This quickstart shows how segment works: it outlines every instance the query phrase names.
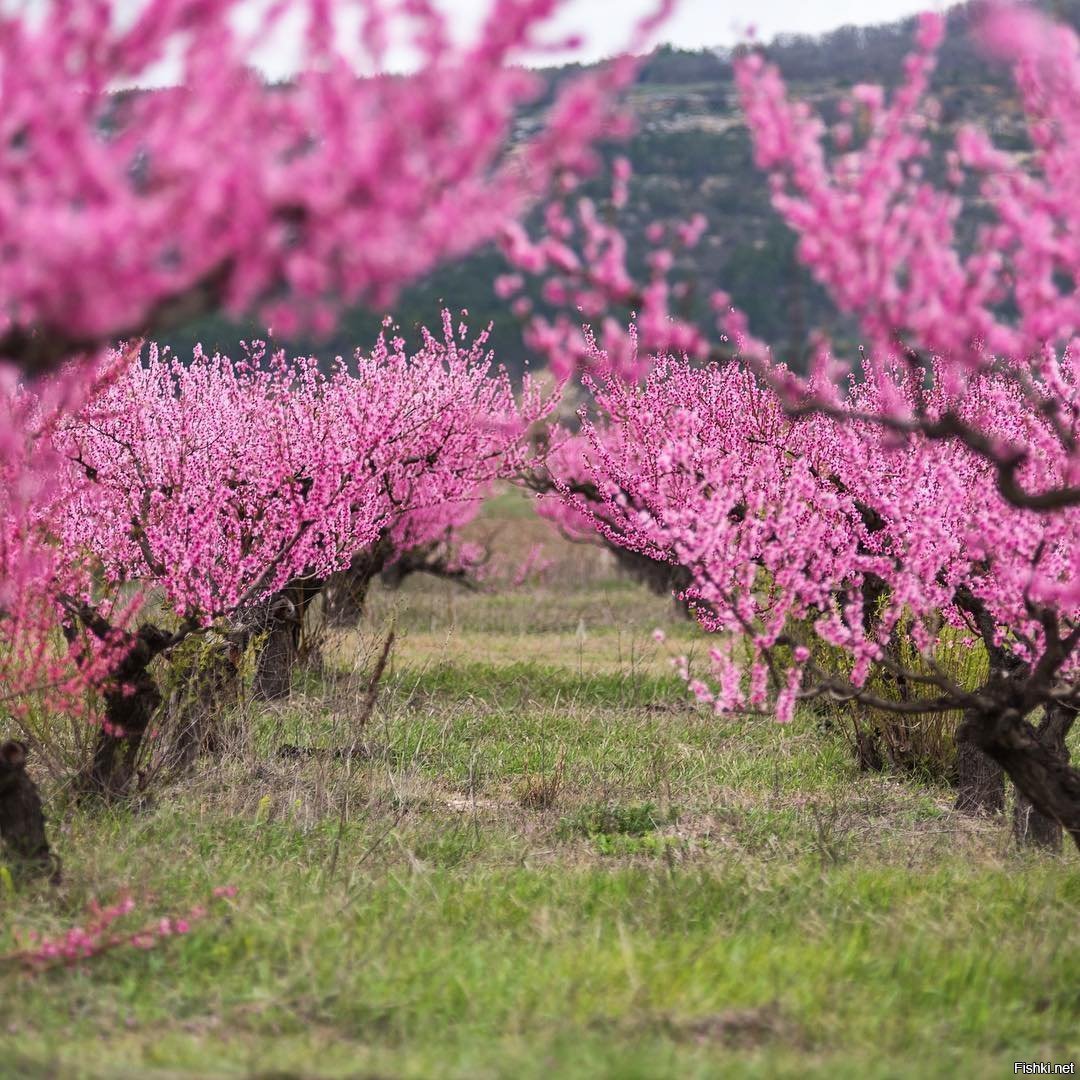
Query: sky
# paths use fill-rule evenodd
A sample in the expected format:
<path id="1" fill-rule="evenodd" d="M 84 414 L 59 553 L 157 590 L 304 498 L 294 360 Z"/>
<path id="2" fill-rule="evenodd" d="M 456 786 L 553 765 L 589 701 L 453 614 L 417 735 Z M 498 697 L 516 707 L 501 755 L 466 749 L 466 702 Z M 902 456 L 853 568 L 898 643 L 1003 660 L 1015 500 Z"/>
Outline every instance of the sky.
<path id="1" fill-rule="evenodd" d="M 687 48 L 733 45 L 744 39 L 746 29 L 752 25 L 759 39 L 767 40 L 780 33 L 818 34 L 847 24 L 862 25 L 887 22 L 943 5 L 932 0 L 754 0 L 679 0 L 676 12 L 659 34 L 659 40 Z M 634 21 L 653 7 L 656 0 L 569 0 L 561 25 L 583 33 L 588 44 L 584 57 L 594 59 L 615 53 L 626 41 Z M 462 18 L 462 22 L 476 24 L 490 0 L 444 0 L 443 8 Z"/>
<path id="2" fill-rule="evenodd" d="M 752 27 L 758 39 L 767 41 L 779 33 L 817 34 L 848 24 L 862 25 L 892 21 L 932 7 L 942 7 L 942 0 L 677 0 L 676 11 L 653 38 L 655 43 L 669 42 L 688 49 L 733 45 L 745 39 L 747 30 Z M 524 63 L 549 64 L 572 59 L 591 61 L 626 50 L 637 22 L 656 7 L 657 0 L 563 0 L 563 12 L 551 24 L 545 40 L 553 42 L 573 33 L 584 37 L 585 47 L 573 53 L 550 53 L 520 58 Z M 254 62 L 272 77 L 285 77 L 296 68 L 298 37 L 293 28 L 287 27 L 272 41 L 265 42 Z M 492 0 L 436 0 L 436 6 L 449 15 L 452 33 L 462 41 L 472 38 L 492 4 Z M 393 70 L 409 70 L 416 62 L 410 48 L 392 49 L 387 64 Z M 252 0 L 251 12 L 261 9 L 269 0 Z"/>

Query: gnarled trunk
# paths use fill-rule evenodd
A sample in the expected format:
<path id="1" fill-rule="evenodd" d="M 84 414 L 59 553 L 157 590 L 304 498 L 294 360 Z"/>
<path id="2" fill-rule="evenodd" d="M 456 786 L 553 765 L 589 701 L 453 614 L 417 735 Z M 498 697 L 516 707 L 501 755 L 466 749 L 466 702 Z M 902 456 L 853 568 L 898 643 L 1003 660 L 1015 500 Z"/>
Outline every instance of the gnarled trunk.
<path id="1" fill-rule="evenodd" d="M 173 635 L 145 622 L 133 634 L 114 628 L 93 605 L 66 596 L 61 599 L 70 616 L 63 625 L 63 632 L 80 665 L 86 658 L 78 629 L 80 625 L 101 641 L 124 641 L 118 661 L 109 674 L 108 686 L 104 693 L 105 715 L 95 743 L 91 762 L 76 780 L 76 787 L 84 793 L 110 796 L 126 794 L 136 773 L 138 755 L 146 730 L 161 701 L 161 695 L 149 669 L 154 659 L 168 648 L 176 644 L 193 628 L 192 624 Z"/>
<path id="2" fill-rule="evenodd" d="M 263 701 L 280 700 L 290 694 L 292 675 L 299 649 L 300 633 L 300 619 L 295 606 L 286 594 L 282 593 L 267 601 L 256 633 L 265 633 L 265 637 L 256 657 L 253 685 L 253 695 L 256 700 Z"/>
<path id="3" fill-rule="evenodd" d="M 1044 848 L 1053 852 L 1061 852 L 1063 833 L 1061 821 L 1041 812 L 1030 799 L 1018 789 L 1014 811 L 1014 833 L 1019 844 Z M 1076 710 L 1058 704 L 1051 704 L 1045 708 L 1043 717 L 1035 731 L 1040 743 L 1050 753 L 1058 757 L 1067 764 L 1069 760 L 1069 753 L 1066 742 L 1067 735 L 1076 717 Z"/>
<path id="4" fill-rule="evenodd" d="M 253 635 L 266 634 L 256 657 L 253 684 L 253 695 L 256 700 L 271 701 L 288 697 L 296 664 L 301 655 L 305 617 L 314 600 L 324 590 L 325 579 L 303 578 L 289 583 L 280 591 L 247 611 L 242 618 L 244 632 Z"/>
<path id="5" fill-rule="evenodd" d="M 48 873 L 55 884 L 60 880 L 60 866 L 58 858 L 52 854 L 47 840 L 41 799 L 37 788 L 25 770 L 27 751 L 25 744 L 17 741 L 8 741 L 0 745 L 0 837 L 9 853 L 30 872 L 41 874 Z"/>
<path id="6" fill-rule="evenodd" d="M 1004 808 L 1005 792 L 1004 775 L 1000 766 L 979 747 L 963 725 L 956 734 L 956 760 L 955 765 L 957 794 L 954 808 L 969 815 L 1001 813 Z"/>
<path id="7" fill-rule="evenodd" d="M 168 633 L 150 624 L 142 624 L 135 633 L 127 636 L 127 651 L 111 673 L 109 687 L 104 693 L 105 715 L 94 745 L 92 760 L 75 783 L 85 793 L 112 797 L 128 794 L 136 777 L 139 752 L 146 732 L 162 698 L 156 682 L 149 670 L 151 663 L 175 640 Z M 87 607 L 79 617 L 101 638 L 112 629 L 102 629 L 100 617 Z M 74 640 L 73 630 L 69 627 L 64 629 L 70 640 Z"/>
<path id="8" fill-rule="evenodd" d="M 171 694 L 166 708 L 169 737 L 168 765 L 183 771 L 189 770 L 201 752 L 214 754 L 220 751 L 222 740 L 219 719 L 223 709 L 237 700 L 240 694 L 239 665 L 242 654 L 242 647 L 234 640 L 227 639 L 214 645 L 208 645 L 206 655 L 200 657 L 194 669 Z"/>
<path id="9" fill-rule="evenodd" d="M 1035 727 L 1016 709 L 1005 707 L 993 712 L 974 713 L 966 719 L 964 727 L 972 741 L 1001 766 L 1013 781 L 1019 793 L 1031 802 L 1036 810 L 1050 820 L 1058 823 L 1080 849 L 1080 771 L 1070 765 L 1067 754 L 1063 749 L 1044 743 Z"/>
<path id="10" fill-rule="evenodd" d="M 854 738 L 853 742 L 858 768 L 864 772 L 868 771 L 881 772 L 885 769 L 885 761 L 881 751 L 880 741 L 877 733 L 872 726 L 864 726 L 855 718 L 854 723 Z"/>
<path id="11" fill-rule="evenodd" d="M 372 545 L 357 553 L 352 559 L 348 569 L 332 575 L 327 584 L 324 598 L 326 617 L 329 624 L 338 627 L 355 627 L 361 620 L 372 579 L 383 572 L 392 554 L 392 547 L 388 537 L 383 536 Z M 404 562 L 399 560 L 398 580 L 393 583 L 393 587 L 399 586 L 404 576 Z"/>
<path id="12" fill-rule="evenodd" d="M 325 608 L 328 625 L 340 628 L 352 628 L 358 625 L 362 619 L 370 584 L 378 570 L 373 569 L 369 572 L 364 568 L 356 566 L 354 561 L 354 565 L 332 578 L 328 584 L 325 599 Z"/>
<path id="13" fill-rule="evenodd" d="M 78 784 L 84 792 L 112 797 L 121 796 L 129 792 L 137 775 L 138 759 L 143 739 L 162 698 L 156 682 L 144 667 L 138 672 L 130 672 L 118 686 L 104 693 L 105 707 L 104 724 L 96 736 L 91 763 L 83 772 Z"/>

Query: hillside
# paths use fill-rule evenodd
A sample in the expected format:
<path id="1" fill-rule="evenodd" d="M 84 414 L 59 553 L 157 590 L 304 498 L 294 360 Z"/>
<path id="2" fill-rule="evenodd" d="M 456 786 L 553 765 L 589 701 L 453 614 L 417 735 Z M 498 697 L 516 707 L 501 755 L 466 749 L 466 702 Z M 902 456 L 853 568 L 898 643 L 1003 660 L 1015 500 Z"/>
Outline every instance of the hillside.
<path id="1" fill-rule="evenodd" d="M 749 142 L 735 102 L 730 54 L 723 50 L 684 51 L 664 45 L 645 62 L 629 100 L 639 128 L 630 143 L 606 149 L 608 156 L 625 152 L 636 170 L 629 206 L 622 219 L 630 237 L 647 221 L 704 212 L 711 228 L 694 259 L 702 296 L 721 284 L 749 314 L 755 330 L 778 346 L 789 361 L 799 365 L 808 330 L 820 326 L 842 341 L 852 339 L 822 294 L 795 261 L 793 236 L 770 209 L 766 187 L 753 164 Z M 826 109 L 844 90 L 861 81 L 896 82 L 913 35 L 914 19 L 868 27 L 845 27 L 820 37 L 783 35 L 765 48 L 797 93 Z M 1000 144 L 1022 147 L 1021 119 L 1006 70 L 979 55 L 967 34 L 971 6 L 953 7 L 934 87 L 942 106 L 941 138 L 948 138 L 959 123 L 977 121 L 989 126 Z M 493 321 L 500 361 L 519 372 L 525 361 L 514 319 L 492 294 L 491 280 L 504 267 L 498 254 L 489 250 L 443 270 L 402 296 L 393 313 L 406 334 L 422 323 L 436 324 L 441 303 L 468 311 L 474 328 Z M 330 357 L 369 343 L 378 332 L 383 313 L 360 308 L 347 312 L 331 339 L 279 343 Z M 254 325 L 238 327 L 213 318 L 173 335 L 172 344 L 182 350 L 199 340 L 207 347 L 235 348 L 236 339 L 259 333 Z M 1080 26 L 1080 0 L 1065 0 L 1049 5 L 1057 16 Z M 552 87 L 578 67 L 571 65 L 546 72 Z M 530 116 L 521 117 L 522 133 L 533 123 Z"/>

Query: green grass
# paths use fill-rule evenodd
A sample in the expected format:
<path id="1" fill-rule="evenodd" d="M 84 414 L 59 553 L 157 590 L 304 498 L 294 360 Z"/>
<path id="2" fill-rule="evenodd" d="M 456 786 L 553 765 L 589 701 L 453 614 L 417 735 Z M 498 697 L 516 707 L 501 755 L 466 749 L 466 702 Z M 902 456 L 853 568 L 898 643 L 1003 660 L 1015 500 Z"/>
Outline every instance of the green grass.
<path id="1" fill-rule="evenodd" d="M 580 673 L 571 668 L 525 661 L 496 666 L 479 661 L 467 661 L 456 665 L 443 661 L 421 671 L 408 670 L 396 671 L 390 681 L 390 688 L 410 700 L 417 698 L 481 702 L 493 707 L 518 709 L 539 704 L 575 708 L 591 706 L 614 708 L 683 703 L 686 687 L 677 676 L 626 671 Z"/>
<path id="2" fill-rule="evenodd" d="M 851 1075 L 942 1075 L 958 1067 L 975 1074 L 1024 1058 L 1062 1059 L 1072 1052 L 1080 1001 L 1075 978 L 1080 880 L 1049 860 L 1021 859 L 957 829 L 948 848 L 896 833 L 883 845 L 859 835 L 841 857 L 824 852 L 808 817 L 774 811 L 775 829 L 756 810 L 680 836 L 675 823 L 666 843 L 618 848 L 612 837 L 633 838 L 643 827 L 633 805 L 608 807 L 603 830 L 584 838 L 558 821 L 524 821 L 506 808 L 438 808 L 432 798 L 402 811 L 368 775 L 356 780 L 356 810 L 340 838 L 334 814 L 317 812 L 314 775 L 297 778 L 287 795 L 274 785 L 269 819 L 233 798 L 242 776 L 235 772 L 200 792 L 177 793 L 144 814 L 84 816 L 70 821 L 63 839 L 71 878 L 62 899 L 23 893 L 11 917 L 15 927 L 62 925 L 88 896 L 132 883 L 156 896 L 150 910 L 190 907 L 223 880 L 241 887 L 228 913 L 151 952 L 118 952 L 76 969 L 29 978 L 8 975 L 3 1047 L 12 1075 L 55 1066 L 65 1075 L 234 1074 L 274 1068 L 276 1075 L 620 1075 L 713 1075 L 729 1069 Z"/>
<path id="3" fill-rule="evenodd" d="M 50 787 L 53 837 L 66 865 L 59 890 L 0 878 L 0 953 L 28 929 L 56 933 L 82 920 L 87 902 L 131 890 L 141 904 L 130 926 L 203 903 L 216 885 L 239 888 L 188 934 L 147 951 L 119 949 L 77 967 L 31 976 L 0 967 L 0 1076 L 538 1077 L 891 1076 L 1011 1075 L 1013 1060 L 1069 1061 L 1080 1051 L 1080 860 L 1015 852 L 1005 823 L 958 817 L 943 786 L 857 772 L 841 735 L 808 712 L 787 728 L 758 720 L 722 721 L 692 707 L 648 633 L 659 617 L 670 621 L 679 651 L 702 646 L 693 630 L 676 625 L 665 602 L 605 579 L 560 600 L 552 585 L 501 596 L 447 596 L 443 584 L 411 584 L 402 596 L 376 596 L 370 622 L 338 643 L 324 675 L 304 674 L 288 704 L 234 716 L 235 749 L 226 762 L 205 762 L 197 777 L 125 810 L 72 806 Z M 357 730 L 364 671 L 393 613 L 403 632 L 374 717 Z M 575 632 L 581 617 L 614 595 L 630 614 L 622 626 Z M 550 625 L 518 635 L 505 629 L 533 603 Z M 550 783 L 551 802 L 538 810 L 524 795 L 539 779 Z"/>

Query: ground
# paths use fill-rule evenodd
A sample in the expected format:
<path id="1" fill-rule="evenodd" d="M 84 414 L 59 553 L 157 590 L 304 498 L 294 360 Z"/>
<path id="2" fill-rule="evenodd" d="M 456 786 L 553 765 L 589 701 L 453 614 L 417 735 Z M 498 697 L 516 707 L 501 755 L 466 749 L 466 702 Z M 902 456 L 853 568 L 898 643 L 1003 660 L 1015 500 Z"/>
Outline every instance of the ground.
<path id="1" fill-rule="evenodd" d="M 783 728 L 760 719 L 720 720 L 694 707 L 667 663 L 675 650 L 701 655 L 704 641 L 668 604 L 618 576 L 601 552 L 548 540 L 544 579 L 471 595 L 443 582 L 411 581 L 400 594 L 377 592 L 361 628 L 327 643 L 325 670 L 303 673 L 287 706 L 242 709 L 229 758 L 128 808 L 73 807 L 57 785 L 47 785 L 55 845 L 65 860 L 65 883 L 57 890 L 0 876 L 0 952 L 11 952 L 29 929 L 54 934 L 83 920 L 87 903 L 130 893 L 139 903 L 132 927 L 206 903 L 215 886 L 237 887 L 187 933 L 146 950 L 118 949 L 74 967 L 29 976 L 9 962 L 0 967 L 0 1075 L 27 1077 L 599 1077 L 1013 1075 L 1013 1061 L 1075 1061 L 1080 1050 L 1080 858 L 1017 853 L 1004 823 L 955 815 L 947 787 L 883 774 L 859 775 L 840 727 L 810 712 Z M 544 531 L 519 500 L 502 496 L 483 517 L 508 560 Z M 371 661 L 392 624 L 398 637 L 374 714 L 360 731 Z M 651 640 L 657 625 L 669 633 L 665 646 Z"/>

